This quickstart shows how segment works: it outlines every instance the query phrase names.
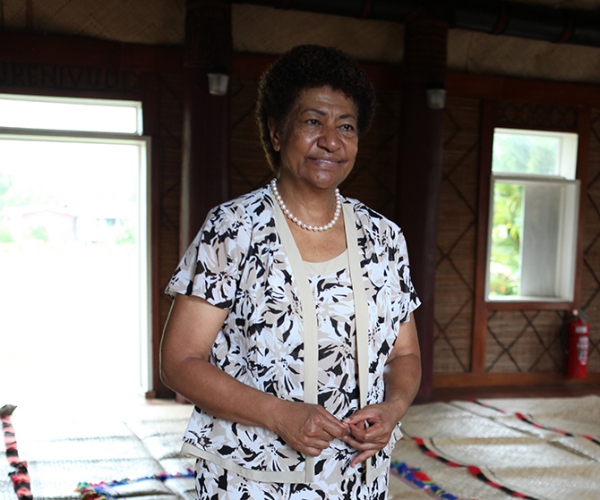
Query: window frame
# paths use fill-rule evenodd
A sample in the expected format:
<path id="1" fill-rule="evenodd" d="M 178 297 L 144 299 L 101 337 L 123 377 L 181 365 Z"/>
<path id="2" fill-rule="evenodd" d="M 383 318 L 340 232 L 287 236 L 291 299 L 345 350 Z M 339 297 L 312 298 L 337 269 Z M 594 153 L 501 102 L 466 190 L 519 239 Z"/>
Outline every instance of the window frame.
<path id="1" fill-rule="evenodd" d="M 509 304 L 515 304 L 515 309 L 528 308 L 534 304 L 536 309 L 547 309 L 540 304 L 568 305 L 575 303 L 577 288 L 577 273 L 579 254 L 578 248 L 581 234 L 580 219 L 583 203 L 579 177 L 580 141 L 581 134 L 573 130 L 549 130 L 545 128 L 493 126 L 491 130 L 491 153 L 487 172 L 489 179 L 487 198 L 488 202 L 485 250 L 483 300 L 489 309 L 503 309 Z M 572 188 L 575 205 L 569 213 L 565 212 L 566 208 L 561 209 L 559 225 L 559 232 L 563 232 L 568 223 L 565 219 L 570 218 L 572 223 L 572 235 L 570 241 L 558 248 L 556 280 L 561 283 L 569 273 L 573 276 L 568 285 L 554 285 L 558 296 L 553 297 L 531 296 L 523 295 L 490 297 L 490 275 L 492 244 L 492 231 L 494 215 L 494 189 L 497 181 L 522 185 L 525 189 L 529 186 L 558 185 Z M 577 136 L 573 138 L 566 137 L 558 152 L 561 164 L 556 175 L 522 173 L 518 172 L 493 172 L 493 146 L 496 132 L 527 136 L 527 135 L 554 136 L 565 134 L 571 134 Z M 563 253 L 571 254 L 567 269 L 561 272 L 558 268 L 558 261 Z M 574 164 L 564 167 L 565 153 L 569 148 L 574 156 Z M 521 258 L 523 255 L 523 246 L 521 246 Z M 526 221 L 525 211 L 523 223 Z"/>
<path id="2" fill-rule="evenodd" d="M 0 95 L 7 96 L 15 100 L 46 102 L 78 103 L 115 106 L 136 106 L 136 131 L 132 133 L 58 129 L 50 128 L 0 127 L 0 135 L 3 139 L 24 140 L 34 140 L 99 143 L 108 142 L 116 144 L 136 144 L 140 147 L 139 198 L 138 204 L 140 212 L 140 217 L 137 237 L 140 243 L 139 253 L 140 265 L 139 271 L 140 305 L 140 333 L 139 338 L 140 346 L 140 374 L 141 390 L 147 394 L 157 389 L 154 380 L 157 369 L 154 363 L 154 316 L 153 291 L 152 287 L 156 250 L 153 245 L 152 236 L 153 229 L 152 225 L 153 213 L 152 197 L 155 178 L 153 174 L 153 137 L 145 132 L 143 111 L 144 100 L 128 98 L 124 99 L 107 98 L 102 96 L 90 97 L 41 95 L 22 92 L 7 93 L 0 88 Z"/>
<path id="3" fill-rule="evenodd" d="M 574 299 L 576 280 L 577 254 L 577 244 L 579 236 L 579 213 L 581 205 L 581 198 L 580 181 L 576 179 L 570 180 L 554 176 L 499 173 L 495 175 L 492 171 L 490 175 L 489 196 L 489 208 L 488 212 L 485 278 L 485 292 L 484 299 L 487 304 L 510 303 L 514 302 L 521 305 L 529 303 L 572 303 Z M 569 213 L 564 211 L 569 209 L 563 207 L 560 212 L 559 235 L 569 229 L 567 218 L 572 218 L 572 236 L 569 245 L 565 244 L 560 246 L 558 250 L 557 262 L 562 259 L 565 252 L 570 255 L 569 269 L 561 273 L 557 271 L 557 280 L 561 282 L 569 280 L 568 284 L 556 285 L 556 287 L 566 291 L 562 294 L 555 297 L 530 296 L 524 295 L 490 297 L 490 275 L 492 244 L 492 231 L 494 215 L 494 191 L 496 182 L 512 183 L 522 185 L 526 190 L 528 185 L 533 186 L 555 185 L 567 188 L 572 186 L 575 206 Z M 523 255 L 523 247 L 521 247 L 521 258 Z M 523 222 L 525 225 L 526 215 Z"/>
<path id="4" fill-rule="evenodd" d="M 567 311 L 580 307 L 584 242 L 585 210 L 587 167 L 589 150 L 591 119 L 590 108 L 580 107 L 575 125 L 571 127 L 551 127 L 535 126 L 536 130 L 555 132 L 576 132 L 579 137 L 576 170 L 576 179 L 580 181 L 580 190 L 577 246 L 575 264 L 575 277 L 574 296 L 572 301 L 543 302 L 537 301 L 495 301 L 489 302 L 485 300 L 486 265 L 488 249 L 489 193 L 493 152 L 493 136 L 495 128 L 516 129 L 535 128 L 528 124 L 520 124 L 500 123 L 498 119 L 498 110 L 499 100 L 492 98 L 483 98 L 481 109 L 481 127 L 480 138 L 478 195 L 476 228 L 477 232 L 475 263 L 475 273 L 472 362 L 474 371 L 482 370 L 485 350 L 485 334 L 489 314 L 494 311 L 521 311 L 525 310 L 540 311 L 544 310 Z"/>

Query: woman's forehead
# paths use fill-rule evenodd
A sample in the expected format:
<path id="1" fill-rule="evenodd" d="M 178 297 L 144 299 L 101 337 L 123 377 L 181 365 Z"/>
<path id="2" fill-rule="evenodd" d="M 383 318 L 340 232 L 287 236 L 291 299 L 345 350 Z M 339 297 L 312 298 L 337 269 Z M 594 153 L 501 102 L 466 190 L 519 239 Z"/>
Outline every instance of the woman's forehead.
<path id="1" fill-rule="evenodd" d="M 299 93 L 292 109 L 297 113 L 312 110 L 325 112 L 330 109 L 334 109 L 339 113 L 352 115 L 355 119 L 357 114 L 357 106 L 353 99 L 340 90 L 335 90 L 328 86 L 314 87 L 302 89 Z"/>

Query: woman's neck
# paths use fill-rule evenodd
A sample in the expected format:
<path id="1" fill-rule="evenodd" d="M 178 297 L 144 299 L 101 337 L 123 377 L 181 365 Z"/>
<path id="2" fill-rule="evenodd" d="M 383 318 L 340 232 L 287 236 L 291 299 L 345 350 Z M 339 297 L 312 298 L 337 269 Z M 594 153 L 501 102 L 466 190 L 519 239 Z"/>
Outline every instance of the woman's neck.
<path id="1" fill-rule="evenodd" d="M 326 225 L 333 220 L 337 205 L 336 186 L 327 189 L 323 189 L 298 183 L 293 184 L 285 179 L 279 179 L 276 184 L 276 188 L 284 204 L 292 215 L 306 224 L 314 226 L 321 226 Z"/>

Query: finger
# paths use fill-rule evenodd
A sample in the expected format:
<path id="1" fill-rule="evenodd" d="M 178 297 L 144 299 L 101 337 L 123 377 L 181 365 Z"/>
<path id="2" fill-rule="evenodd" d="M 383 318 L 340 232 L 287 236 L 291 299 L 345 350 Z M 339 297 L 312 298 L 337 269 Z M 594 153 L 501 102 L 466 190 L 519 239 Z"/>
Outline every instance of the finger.
<path id="1" fill-rule="evenodd" d="M 364 441 L 356 439 L 353 435 L 349 435 L 342 440 L 359 451 L 374 450 L 378 450 L 383 448 L 387 444 L 383 440 L 371 441 Z"/>
<path id="2" fill-rule="evenodd" d="M 377 405 L 373 405 L 361 409 L 357 411 L 343 421 L 349 424 L 358 424 L 361 422 L 366 422 L 372 420 L 377 420 L 381 418 L 381 412 L 377 409 L 378 407 Z"/>
<path id="3" fill-rule="evenodd" d="M 307 447 L 303 447 L 303 449 L 299 449 L 300 452 L 313 457 L 318 457 L 324 449 L 319 446 L 305 446 Z M 327 447 L 326 445 L 325 448 Z"/>
<path id="4" fill-rule="evenodd" d="M 366 443 L 362 441 L 357 439 L 351 434 L 350 434 L 343 438 L 343 441 L 351 446 L 356 449 L 362 451 L 364 451 L 364 447 L 369 445 L 371 443 Z"/>
<path id="5" fill-rule="evenodd" d="M 330 436 L 330 440 L 336 438 L 342 438 L 348 434 L 348 426 L 343 424 L 339 421 L 336 420 L 336 422 L 332 422 L 328 421 L 323 424 L 323 430 Z"/>
<path id="6" fill-rule="evenodd" d="M 378 434 L 378 430 L 376 426 L 370 426 L 366 423 L 361 423 L 357 425 L 350 425 L 349 429 L 352 435 L 357 439 L 363 441 L 368 441 L 372 439 L 372 437 Z"/>
<path id="7" fill-rule="evenodd" d="M 312 456 L 318 456 L 322 451 L 328 447 L 332 438 L 328 433 L 322 432 L 318 435 L 310 434 L 305 432 L 298 435 L 295 438 L 292 442 L 292 446 L 299 451 L 303 453 L 309 454 Z"/>
<path id="8" fill-rule="evenodd" d="M 324 449 L 329 446 L 329 442 L 336 438 L 341 438 L 348 434 L 347 426 L 341 424 L 336 420 L 333 421 L 318 415 L 310 418 L 306 423 L 300 433 L 300 439 L 308 445 L 313 445 Z"/>
<path id="9" fill-rule="evenodd" d="M 318 429 L 324 431 L 329 437 L 329 441 L 334 438 L 341 438 L 347 434 L 348 430 L 348 425 L 335 417 L 325 409 L 319 406 L 317 406 L 318 417 L 312 422 Z"/>

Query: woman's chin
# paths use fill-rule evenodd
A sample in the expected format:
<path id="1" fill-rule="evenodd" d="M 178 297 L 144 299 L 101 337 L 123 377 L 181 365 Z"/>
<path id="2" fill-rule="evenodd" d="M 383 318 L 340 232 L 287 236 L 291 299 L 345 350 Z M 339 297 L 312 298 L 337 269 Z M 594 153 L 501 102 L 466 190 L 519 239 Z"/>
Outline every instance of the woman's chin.
<path id="1" fill-rule="evenodd" d="M 309 177 L 314 185 L 322 189 L 328 189 L 337 188 L 346 178 L 349 172 L 346 171 L 340 167 L 336 169 L 320 169 Z"/>

